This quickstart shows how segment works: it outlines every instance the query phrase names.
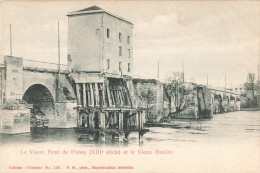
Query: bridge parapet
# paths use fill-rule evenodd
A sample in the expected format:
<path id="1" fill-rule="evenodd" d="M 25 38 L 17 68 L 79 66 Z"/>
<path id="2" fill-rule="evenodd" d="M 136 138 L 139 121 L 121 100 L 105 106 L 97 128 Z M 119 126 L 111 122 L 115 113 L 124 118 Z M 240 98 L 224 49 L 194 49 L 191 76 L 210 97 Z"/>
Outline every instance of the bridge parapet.
<path id="1" fill-rule="evenodd" d="M 24 59 L 23 62 L 23 67 L 25 70 L 38 71 L 54 72 L 58 73 L 59 64 L 47 62 L 39 61 L 30 60 Z M 66 72 L 64 73 L 68 72 L 68 65 L 62 64 L 60 64 L 60 70 L 62 73 Z"/>

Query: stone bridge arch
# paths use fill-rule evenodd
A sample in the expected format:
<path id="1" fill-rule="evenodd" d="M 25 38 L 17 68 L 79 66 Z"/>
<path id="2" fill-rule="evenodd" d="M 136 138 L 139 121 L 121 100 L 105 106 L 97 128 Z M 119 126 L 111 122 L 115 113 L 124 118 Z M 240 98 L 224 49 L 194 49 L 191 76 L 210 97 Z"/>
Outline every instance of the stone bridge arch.
<path id="1" fill-rule="evenodd" d="M 56 80 L 54 76 L 54 75 L 46 73 L 40 73 L 25 71 L 23 75 L 23 93 L 25 93 L 29 88 L 30 87 L 34 85 L 39 84 L 44 86 L 49 90 L 52 95 L 54 99 L 55 102 L 56 100 Z"/>
<path id="2" fill-rule="evenodd" d="M 228 103 L 230 103 L 230 96 L 228 95 L 226 96 L 227 98 Z"/>
<path id="3" fill-rule="evenodd" d="M 55 112 L 55 101 L 53 93 L 51 93 L 50 89 L 44 85 L 40 84 L 32 84 L 31 86 L 26 89 L 23 95 L 22 99 L 28 103 L 28 104 L 32 104 L 33 106 L 32 112 L 36 114 L 39 113 L 39 114 L 43 113 L 45 115 L 54 114 Z"/>

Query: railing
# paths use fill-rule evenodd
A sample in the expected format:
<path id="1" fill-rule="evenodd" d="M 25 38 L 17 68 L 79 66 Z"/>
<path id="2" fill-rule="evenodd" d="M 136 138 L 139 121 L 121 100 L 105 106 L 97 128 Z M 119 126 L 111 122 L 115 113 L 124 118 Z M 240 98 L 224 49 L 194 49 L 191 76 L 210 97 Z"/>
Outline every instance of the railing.
<path id="1" fill-rule="evenodd" d="M 54 70 L 58 70 L 59 66 L 59 64 L 54 63 L 46 62 L 31 60 L 24 59 L 23 61 L 23 65 L 24 67 L 33 68 L 43 69 Z M 63 71 L 67 71 L 68 69 L 68 65 L 62 64 L 60 64 L 60 70 Z"/>

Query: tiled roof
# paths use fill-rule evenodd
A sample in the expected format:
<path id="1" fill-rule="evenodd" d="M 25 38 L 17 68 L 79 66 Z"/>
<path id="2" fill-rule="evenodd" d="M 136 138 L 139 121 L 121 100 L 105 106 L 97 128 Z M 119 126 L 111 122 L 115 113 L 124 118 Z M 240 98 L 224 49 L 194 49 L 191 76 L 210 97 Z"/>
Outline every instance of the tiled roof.
<path id="1" fill-rule="evenodd" d="M 80 10 L 76 11 L 77 12 L 90 11 L 92 11 L 103 10 L 103 9 L 99 7 L 94 5 L 95 6 L 91 6 L 91 7 Z"/>
<path id="2" fill-rule="evenodd" d="M 100 13 L 106 13 L 112 16 L 124 21 L 133 25 L 133 23 L 128 20 L 127 20 L 123 18 L 113 14 L 99 7 L 94 5 L 95 6 L 93 6 L 83 9 L 76 11 L 71 12 L 66 15 L 69 16 L 80 15 L 85 14 Z"/>

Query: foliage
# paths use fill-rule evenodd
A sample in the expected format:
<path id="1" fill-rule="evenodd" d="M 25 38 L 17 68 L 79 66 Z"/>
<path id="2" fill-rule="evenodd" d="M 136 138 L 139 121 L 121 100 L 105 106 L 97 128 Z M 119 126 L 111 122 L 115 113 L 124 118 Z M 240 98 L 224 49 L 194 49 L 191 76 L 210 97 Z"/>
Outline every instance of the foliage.
<path id="1" fill-rule="evenodd" d="M 253 73 L 248 73 L 247 79 L 245 83 L 244 82 L 245 91 L 245 95 L 243 96 L 247 97 L 243 100 L 245 100 L 245 107 L 256 107 L 257 104 L 255 92 L 260 92 L 258 91 L 259 89 L 255 81 L 255 74 Z"/>
<path id="2" fill-rule="evenodd" d="M 152 98 L 154 97 L 153 93 L 154 93 L 152 89 L 150 88 L 146 89 L 145 91 L 145 89 L 141 91 L 141 95 L 143 99 L 144 97 L 147 101 L 147 104 L 151 104 Z"/>
<path id="3" fill-rule="evenodd" d="M 196 86 L 193 84 L 189 83 L 185 83 L 183 80 L 183 73 L 179 72 L 171 72 L 168 77 L 167 82 L 167 83 L 165 86 L 167 95 L 173 99 L 170 100 L 173 100 L 175 108 L 176 108 L 176 113 L 179 113 L 190 107 L 195 106 L 196 99 L 197 94 L 196 93 Z"/>
<path id="4" fill-rule="evenodd" d="M 255 81 L 255 74 L 253 73 L 248 73 L 247 79 L 245 83 L 244 82 L 245 90 L 251 90 L 252 92 L 252 94 L 254 94 L 255 86 L 256 86 Z"/>

